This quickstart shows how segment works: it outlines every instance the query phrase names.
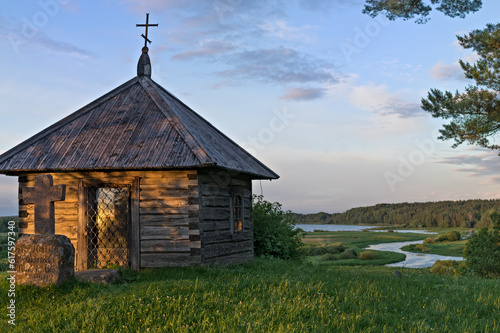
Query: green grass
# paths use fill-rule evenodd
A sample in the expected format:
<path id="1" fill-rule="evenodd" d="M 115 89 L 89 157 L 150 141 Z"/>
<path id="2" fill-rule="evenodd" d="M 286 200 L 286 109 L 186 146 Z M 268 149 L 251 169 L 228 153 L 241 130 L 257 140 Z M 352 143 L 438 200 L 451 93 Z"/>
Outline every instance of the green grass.
<path id="1" fill-rule="evenodd" d="M 440 255 L 447 256 L 456 256 L 463 257 L 463 252 L 466 244 L 468 240 L 459 240 L 461 241 L 448 242 L 432 243 L 428 243 L 422 244 L 429 248 L 428 250 L 422 251 L 410 246 L 406 246 L 402 248 L 405 251 L 417 253 L 427 253 Z"/>
<path id="2" fill-rule="evenodd" d="M 497 281 L 468 277 L 456 278 L 429 274 L 427 269 L 400 269 L 402 278 L 395 277 L 393 269 L 385 267 L 341 267 L 266 259 L 239 266 L 184 268 L 167 268 L 142 271 L 135 282 L 112 285 L 92 284 L 72 281 L 60 287 L 37 288 L 18 285 L 16 299 L 16 327 L 9 326 L 4 315 L 0 322 L 0 331 L 31 332 L 332 332 L 500 332 L 500 287 Z M 2 273 L 0 306 L 5 312 L 7 287 L 4 273 Z"/>
<path id="3" fill-rule="evenodd" d="M 341 266 L 339 265 L 350 266 L 370 266 L 383 265 L 400 262 L 405 260 L 406 256 L 405 254 L 386 251 L 369 250 L 375 255 L 375 259 L 363 260 L 358 258 L 354 259 L 341 259 L 339 254 L 334 255 L 337 260 L 321 261 L 322 255 L 312 256 L 308 257 L 307 261 L 318 265 Z"/>
<path id="4" fill-rule="evenodd" d="M 315 232 L 306 234 L 303 240 L 304 244 L 328 245 L 334 243 L 341 242 L 349 247 L 354 246 L 361 248 L 365 248 L 369 245 L 394 242 L 413 241 L 425 239 L 428 235 L 424 234 L 402 233 L 372 232 L 350 231 L 339 231 L 337 232 Z"/>

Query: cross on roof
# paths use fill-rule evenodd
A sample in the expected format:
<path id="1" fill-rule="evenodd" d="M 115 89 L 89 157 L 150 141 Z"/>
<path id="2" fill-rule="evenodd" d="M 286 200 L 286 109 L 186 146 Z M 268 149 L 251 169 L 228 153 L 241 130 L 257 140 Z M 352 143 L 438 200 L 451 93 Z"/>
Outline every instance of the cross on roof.
<path id="1" fill-rule="evenodd" d="M 143 34 L 140 35 L 145 39 L 145 43 L 144 47 L 147 47 L 147 42 L 151 43 L 151 42 L 148 38 L 148 27 L 153 26 L 158 26 L 158 24 L 149 24 L 149 13 L 146 13 L 146 23 L 144 24 L 136 24 L 136 27 L 145 27 L 145 35 Z"/>
<path id="2" fill-rule="evenodd" d="M 21 192 L 24 203 L 29 204 L 34 204 L 35 224 L 35 234 L 55 234 L 55 228 L 54 201 L 65 201 L 65 193 L 66 187 L 63 185 L 53 186 L 53 179 L 51 175 L 38 175 L 35 179 L 35 187 L 22 187 Z"/>

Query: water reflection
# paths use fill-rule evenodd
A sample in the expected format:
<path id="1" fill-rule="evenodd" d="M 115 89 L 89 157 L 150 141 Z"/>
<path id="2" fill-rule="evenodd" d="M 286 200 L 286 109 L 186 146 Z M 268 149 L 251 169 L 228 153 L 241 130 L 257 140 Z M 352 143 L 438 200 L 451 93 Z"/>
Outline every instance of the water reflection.
<path id="1" fill-rule="evenodd" d="M 396 252 L 403 253 L 407 256 L 405 260 L 397 263 L 387 265 L 387 266 L 398 267 L 421 268 L 426 267 L 430 267 L 438 260 L 463 260 L 463 257 L 444 256 L 432 254 L 416 253 L 409 252 L 401 250 L 403 246 L 411 244 L 418 244 L 423 243 L 422 239 L 421 241 L 393 242 L 395 243 L 384 243 L 373 245 L 368 246 L 367 249 Z"/>

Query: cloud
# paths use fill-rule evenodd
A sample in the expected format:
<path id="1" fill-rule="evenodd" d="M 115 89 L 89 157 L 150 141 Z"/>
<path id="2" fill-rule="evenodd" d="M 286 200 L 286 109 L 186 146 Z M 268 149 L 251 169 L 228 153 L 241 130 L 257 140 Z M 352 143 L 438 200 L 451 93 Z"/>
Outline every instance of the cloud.
<path id="1" fill-rule="evenodd" d="M 334 8 L 344 8 L 350 6 L 360 6 L 365 0 L 348 0 L 350 1 L 342 0 L 299 0 L 299 4 L 301 8 L 312 11 L 328 11 Z"/>
<path id="2" fill-rule="evenodd" d="M 400 118 L 408 118 L 422 116 L 426 113 L 421 109 L 420 104 L 412 102 L 405 101 L 402 97 L 397 94 L 389 93 L 385 85 L 381 85 L 377 86 L 373 85 L 354 86 L 349 96 L 351 103 L 358 107 L 383 116 L 396 116 Z"/>
<path id="3" fill-rule="evenodd" d="M 381 106 L 377 109 L 373 109 L 381 115 L 393 115 L 397 116 L 401 118 L 408 118 L 422 116 L 425 114 L 422 110 L 420 104 L 416 103 L 406 102 L 398 98 L 388 99 L 386 104 Z"/>
<path id="4" fill-rule="evenodd" d="M 311 100 L 318 99 L 324 96 L 325 94 L 325 89 L 321 88 L 293 88 L 288 90 L 285 94 L 281 96 L 281 99 L 291 100 L 298 101 L 306 101 Z"/>
<path id="5" fill-rule="evenodd" d="M 498 156 L 498 152 L 483 148 L 472 148 L 467 150 L 469 154 L 456 155 L 443 158 L 439 163 L 448 164 L 457 166 L 457 171 L 467 173 L 473 177 L 489 177 L 490 181 L 496 183 L 500 183 L 500 178 L 498 175 L 498 171 L 500 168 L 500 156 Z"/>
<path id="6" fill-rule="evenodd" d="M 440 61 L 435 65 L 434 65 L 430 71 L 430 76 L 435 79 L 440 80 L 467 80 L 458 62 L 450 65 L 446 64 L 442 61 Z"/>
<path id="7" fill-rule="evenodd" d="M 56 53 L 68 55 L 75 57 L 84 59 L 97 56 L 93 52 L 80 48 L 73 44 L 67 42 L 55 40 L 46 34 L 41 28 L 37 28 L 29 22 L 22 23 L 16 19 L 7 19 L 0 16 L 0 38 L 6 39 L 9 41 L 13 51 L 17 53 L 22 50 L 20 49 L 32 51 L 30 50 L 42 49 Z"/>
<path id="8" fill-rule="evenodd" d="M 171 0 L 167 1 L 163 0 L 125 0 L 120 3 L 129 5 L 133 11 L 140 13 L 151 12 L 160 12 L 171 9 L 176 9 L 185 8 L 190 6 L 190 2 L 182 0 Z M 203 1 L 199 0 L 196 2 L 199 6 L 204 3 L 206 4 L 209 1 Z"/>
<path id="9" fill-rule="evenodd" d="M 308 85 L 318 85 L 324 86 L 338 83 L 341 77 L 340 73 L 332 63 L 321 56 L 316 56 L 300 50 L 305 43 L 314 43 L 314 25 L 293 26 L 286 20 L 288 11 L 297 6 L 297 2 L 285 3 L 279 0 L 265 1 L 261 0 L 251 1 L 235 0 L 199 1 L 194 5 L 178 0 L 164 2 L 157 0 L 150 2 L 135 0 L 123 0 L 135 11 L 143 11 L 147 8 L 154 8 L 175 13 L 176 24 L 168 33 L 170 40 L 176 43 L 175 51 L 170 58 L 179 61 L 208 61 L 214 68 L 211 73 L 219 78 L 212 86 L 216 87 L 239 84 L 246 81 L 283 85 L 287 87 L 294 86 L 302 90 L 288 91 L 281 97 L 287 99 L 302 100 L 318 98 L 324 94 L 320 89 L 312 90 Z"/>
<path id="10" fill-rule="evenodd" d="M 282 40 L 291 41 L 299 41 L 303 43 L 311 43 L 315 41 L 315 38 L 311 36 L 311 31 L 315 28 L 310 25 L 303 26 L 298 28 L 289 26 L 287 22 L 283 20 L 278 20 L 276 21 L 263 23 L 258 26 L 267 36 L 278 38 Z"/>
<path id="11" fill-rule="evenodd" d="M 226 70 L 217 72 L 218 75 L 237 79 L 247 79 L 270 83 L 284 84 L 299 83 L 321 83 L 328 84 L 337 83 L 340 78 L 340 74 L 336 72 L 334 66 L 330 63 L 311 55 L 286 47 L 281 46 L 276 48 L 249 50 L 232 54 L 227 59 L 227 63 L 233 68 Z"/>
<path id="12" fill-rule="evenodd" d="M 219 54 L 222 54 L 235 49 L 235 46 L 231 43 L 223 41 L 204 41 L 199 49 L 194 49 L 176 54 L 176 55 L 172 56 L 172 59 L 177 60 L 191 60 L 195 58 L 205 58 L 212 57 Z"/>
<path id="13" fill-rule="evenodd" d="M 39 35 L 32 41 L 39 46 L 56 53 L 66 54 L 72 56 L 83 59 L 96 57 L 95 53 L 78 47 L 73 44 L 62 41 L 58 41 L 53 39 L 47 35 L 43 33 L 39 33 Z"/>

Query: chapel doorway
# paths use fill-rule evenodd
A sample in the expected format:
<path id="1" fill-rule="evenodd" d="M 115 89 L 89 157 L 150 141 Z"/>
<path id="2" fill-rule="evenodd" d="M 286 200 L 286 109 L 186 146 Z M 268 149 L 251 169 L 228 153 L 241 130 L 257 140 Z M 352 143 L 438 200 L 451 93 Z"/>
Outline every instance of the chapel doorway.
<path id="1" fill-rule="evenodd" d="M 87 214 L 88 218 L 86 227 L 87 235 L 87 269 L 97 269 L 123 267 L 130 267 L 130 235 L 130 199 L 131 189 L 130 185 L 113 185 L 107 184 L 104 185 L 87 188 Z"/>

